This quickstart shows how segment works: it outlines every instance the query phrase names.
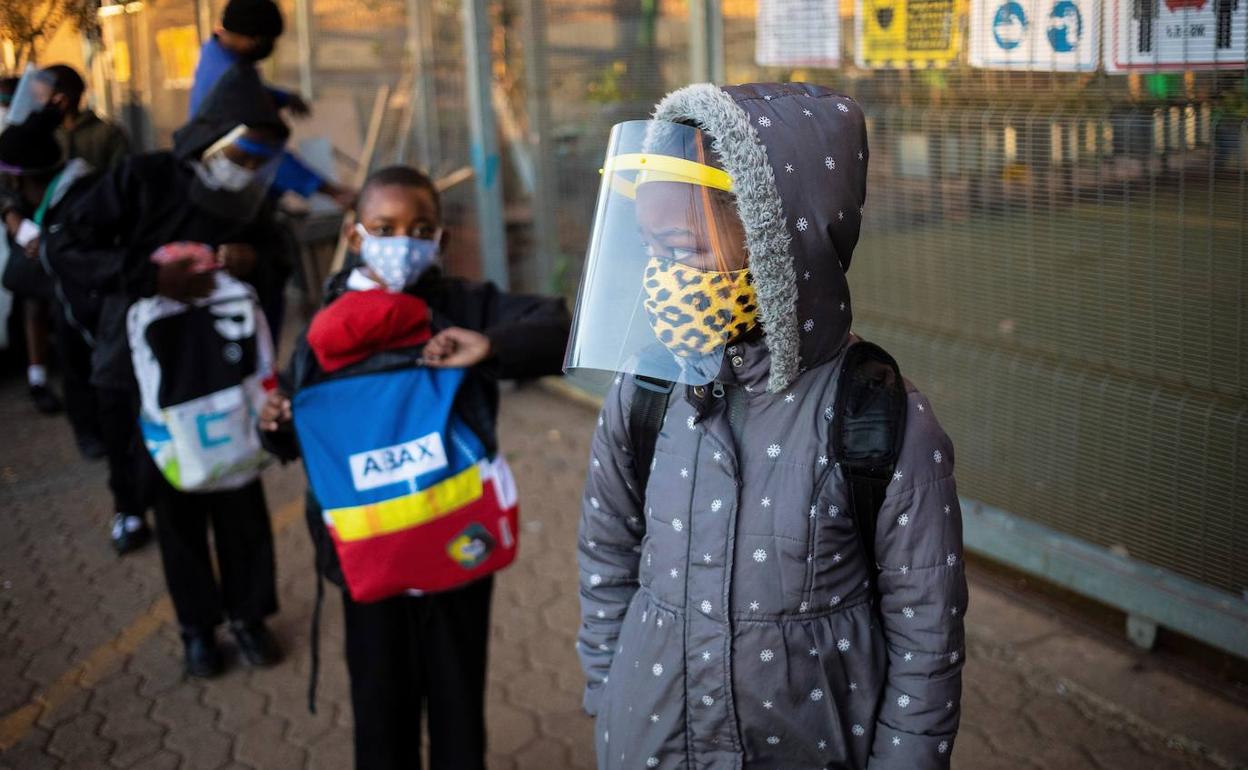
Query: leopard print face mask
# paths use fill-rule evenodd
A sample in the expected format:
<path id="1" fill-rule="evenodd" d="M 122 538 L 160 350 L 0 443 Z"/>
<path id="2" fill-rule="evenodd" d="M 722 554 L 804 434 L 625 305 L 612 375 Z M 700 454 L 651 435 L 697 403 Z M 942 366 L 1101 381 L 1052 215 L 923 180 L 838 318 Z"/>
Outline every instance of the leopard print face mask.
<path id="1" fill-rule="evenodd" d="M 707 356 L 756 325 L 758 312 L 757 300 L 748 269 L 725 272 L 702 271 L 665 259 L 651 258 L 645 269 L 644 287 L 647 295 L 644 306 L 656 336 L 674 354 L 683 357 Z"/>

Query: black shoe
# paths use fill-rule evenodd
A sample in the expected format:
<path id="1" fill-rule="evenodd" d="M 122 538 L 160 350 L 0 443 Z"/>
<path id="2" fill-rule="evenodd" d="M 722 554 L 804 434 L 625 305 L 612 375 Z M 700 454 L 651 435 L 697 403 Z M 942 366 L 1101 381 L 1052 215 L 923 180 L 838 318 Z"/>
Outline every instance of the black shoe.
<path id="1" fill-rule="evenodd" d="M 224 661 L 216 640 L 214 630 L 186 630 L 182 632 L 185 654 L 185 669 L 188 676 L 200 678 L 211 678 L 220 675 L 224 669 Z"/>
<path id="2" fill-rule="evenodd" d="M 80 452 L 83 457 L 89 460 L 97 460 L 105 457 L 107 453 L 107 449 L 101 438 L 92 434 L 85 434 L 77 438 L 77 445 Z"/>
<path id="3" fill-rule="evenodd" d="M 231 627 L 241 656 L 249 665 L 263 667 L 271 666 L 282 660 L 282 652 L 276 640 L 262 620 L 251 622 L 234 622 Z"/>
<path id="4" fill-rule="evenodd" d="M 56 414 L 62 411 L 63 407 L 61 400 L 50 388 L 45 385 L 39 385 L 37 386 L 31 386 L 29 390 L 30 396 L 37 410 L 42 413 L 48 415 Z"/>
<path id="5" fill-rule="evenodd" d="M 141 547 L 148 542 L 152 534 L 143 517 L 120 513 L 114 515 L 111 531 L 111 541 L 119 556 L 124 555 Z"/>

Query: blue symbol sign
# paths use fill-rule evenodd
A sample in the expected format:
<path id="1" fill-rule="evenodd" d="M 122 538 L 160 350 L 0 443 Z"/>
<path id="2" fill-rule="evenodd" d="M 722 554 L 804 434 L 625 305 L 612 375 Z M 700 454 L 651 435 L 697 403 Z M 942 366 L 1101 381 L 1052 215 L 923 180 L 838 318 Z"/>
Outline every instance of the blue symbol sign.
<path id="1" fill-rule="evenodd" d="M 1026 34 L 1027 20 L 1025 11 L 1021 4 L 1012 0 L 1005 3 L 998 8 L 993 20 L 993 36 L 998 46 L 1002 49 L 1007 51 L 1015 49 L 1023 42 Z"/>
<path id="2" fill-rule="evenodd" d="M 1053 6 L 1048 23 L 1047 36 L 1054 51 L 1060 53 L 1069 53 L 1077 47 L 1082 36 L 1082 16 L 1078 7 L 1072 0 L 1060 0 Z"/>

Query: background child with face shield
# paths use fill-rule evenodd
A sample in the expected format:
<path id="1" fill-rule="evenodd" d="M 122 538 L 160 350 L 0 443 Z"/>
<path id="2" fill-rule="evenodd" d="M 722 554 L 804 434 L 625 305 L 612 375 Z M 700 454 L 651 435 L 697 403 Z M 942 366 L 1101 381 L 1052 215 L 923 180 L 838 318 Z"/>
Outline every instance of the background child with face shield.
<path id="1" fill-rule="evenodd" d="M 100 117 L 91 109 L 83 106 L 86 83 L 76 70 L 66 64 L 56 64 L 39 70 L 32 84 L 33 96 L 43 111 L 51 112 L 58 124 L 57 137 L 68 159 L 80 158 L 97 171 L 108 170 L 118 165 L 130 151 L 130 142 L 125 132 L 119 125 Z"/>

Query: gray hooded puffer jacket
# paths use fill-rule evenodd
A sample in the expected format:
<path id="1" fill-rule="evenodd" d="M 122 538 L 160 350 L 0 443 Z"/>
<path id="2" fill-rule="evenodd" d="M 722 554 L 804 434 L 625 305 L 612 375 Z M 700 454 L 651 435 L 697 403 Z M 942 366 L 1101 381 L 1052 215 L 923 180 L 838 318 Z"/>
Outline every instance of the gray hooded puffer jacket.
<path id="1" fill-rule="evenodd" d="M 732 345 L 718 379 L 725 389 L 678 387 L 672 397 L 644 496 L 638 490 L 627 428 L 634 382 L 622 376 L 608 396 L 595 434 L 580 526 L 579 552 L 582 624 L 577 647 L 588 679 L 584 708 L 595 716 L 599 768 L 872 768 L 948 768 L 959 717 L 967 599 L 952 447 L 926 399 L 910 385 L 902 453 L 873 537 L 881 592 L 878 616 L 869 604 L 868 571 L 849 508 L 846 480 L 829 448 L 836 383 L 850 336 L 851 313 L 845 273 L 860 230 L 867 160 L 864 117 L 854 101 L 816 86 L 767 84 L 723 88 L 697 84 L 672 93 L 657 106 L 656 118 L 696 123 L 714 138 L 713 148 L 736 188 L 764 332 Z M 739 404 L 730 423 L 728 401 Z"/>

